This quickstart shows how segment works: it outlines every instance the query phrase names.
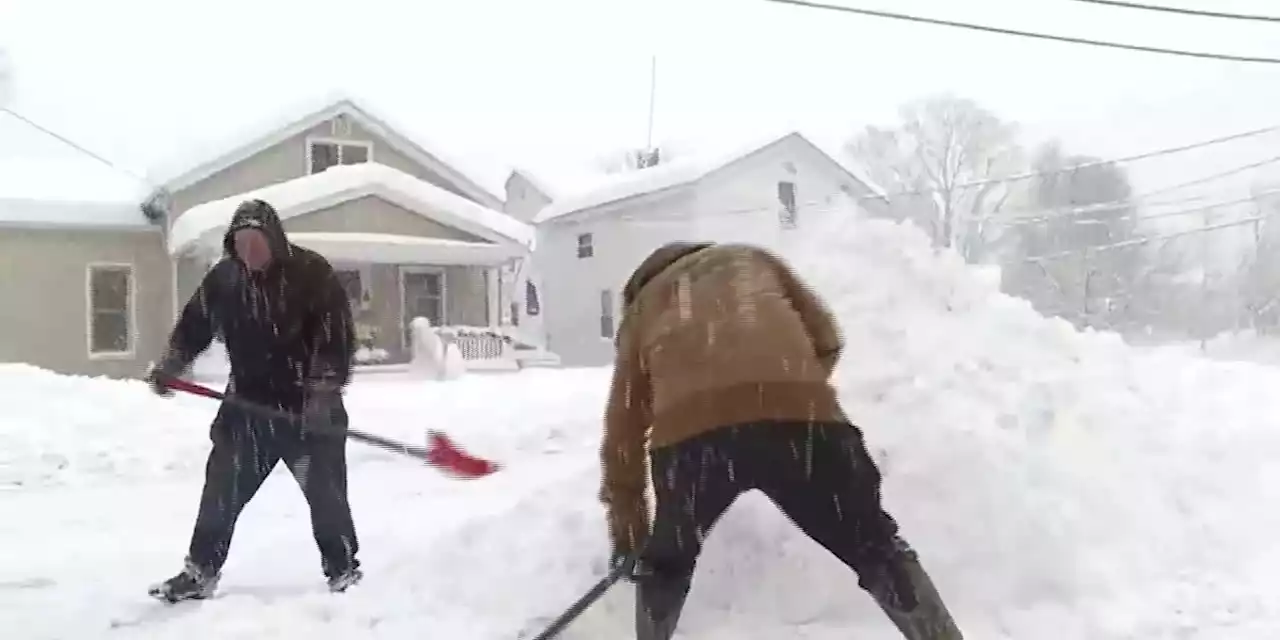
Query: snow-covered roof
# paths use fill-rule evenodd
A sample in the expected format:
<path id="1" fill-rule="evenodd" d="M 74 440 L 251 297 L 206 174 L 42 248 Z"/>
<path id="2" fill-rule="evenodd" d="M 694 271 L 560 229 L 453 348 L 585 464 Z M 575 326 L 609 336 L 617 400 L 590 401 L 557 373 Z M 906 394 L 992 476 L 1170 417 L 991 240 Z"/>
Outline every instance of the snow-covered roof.
<path id="1" fill-rule="evenodd" d="M 329 259 L 402 264 L 485 264 L 498 265 L 509 259 L 524 254 L 523 250 L 513 250 L 510 246 L 437 238 L 371 233 L 327 232 L 290 232 L 290 242 L 315 251 Z"/>
<path id="2" fill-rule="evenodd" d="M 333 167 L 320 173 L 305 176 L 193 207 L 174 220 L 169 236 L 169 252 L 177 255 L 210 233 L 219 233 L 228 225 L 237 206 L 247 199 L 262 199 L 273 205 L 283 219 L 313 211 L 364 196 L 377 196 L 411 211 L 445 224 L 497 242 L 515 243 L 528 248 L 533 247 L 534 231 L 532 227 L 508 215 L 483 206 L 391 167 L 376 162 Z"/>
<path id="3" fill-rule="evenodd" d="M 347 115 L 362 127 L 396 147 L 399 151 L 437 171 L 470 195 L 490 206 L 501 206 L 500 185 L 495 188 L 491 181 L 479 178 L 476 171 L 464 170 L 465 163 L 438 148 L 406 123 L 392 119 L 386 112 L 375 107 L 365 98 L 358 99 L 343 92 L 328 92 L 316 97 L 298 102 L 275 116 L 217 137 L 218 143 L 211 145 L 196 145 L 177 157 L 163 163 L 152 171 L 152 177 L 172 191 L 183 188 L 274 145 L 282 142 L 340 114 Z"/>
<path id="4" fill-rule="evenodd" d="M 46 157 L 0 157 L 0 223 L 28 225 L 100 227 L 147 227 L 151 224 L 142 213 L 140 206 L 148 192 L 146 185 L 121 171 L 104 165 L 91 158 L 78 156 Z"/>
<path id="5" fill-rule="evenodd" d="M 509 178 L 518 175 L 539 191 L 553 201 L 560 190 L 555 188 L 541 175 L 524 168 L 513 168 Z"/>
<path id="6" fill-rule="evenodd" d="M 595 187 L 578 194 L 554 201 L 535 215 L 534 223 L 539 224 L 574 213 L 648 194 L 692 184 L 715 172 L 774 145 L 789 141 L 795 141 L 809 146 L 858 183 L 866 184 L 869 191 L 876 188 L 798 132 L 791 132 L 784 135 L 774 135 L 726 152 L 686 157 L 645 169 L 610 176 Z"/>

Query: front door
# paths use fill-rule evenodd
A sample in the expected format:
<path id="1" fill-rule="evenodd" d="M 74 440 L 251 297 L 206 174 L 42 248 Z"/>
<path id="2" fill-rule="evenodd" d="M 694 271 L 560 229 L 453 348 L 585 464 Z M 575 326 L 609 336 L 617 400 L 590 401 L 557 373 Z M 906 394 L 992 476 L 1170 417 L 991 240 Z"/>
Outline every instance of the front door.
<path id="1" fill-rule="evenodd" d="M 434 328 L 443 326 L 445 321 L 445 308 L 444 295 L 445 287 L 443 270 L 428 268 L 404 268 L 401 273 L 401 281 L 403 301 L 402 326 L 403 345 L 407 348 L 411 345 L 410 334 L 410 324 L 415 317 L 426 317 Z"/>

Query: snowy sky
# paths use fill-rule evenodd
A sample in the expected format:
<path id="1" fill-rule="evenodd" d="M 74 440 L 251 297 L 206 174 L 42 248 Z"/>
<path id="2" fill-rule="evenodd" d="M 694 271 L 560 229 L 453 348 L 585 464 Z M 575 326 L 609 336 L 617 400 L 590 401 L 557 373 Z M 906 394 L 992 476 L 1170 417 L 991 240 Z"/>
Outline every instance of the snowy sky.
<path id="1" fill-rule="evenodd" d="M 643 145 L 647 121 L 650 56 L 659 58 L 655 139 L 697 147 L 747 138 L 763 129 L 797 128 L 826 144 L 837 144 L 862 124 L 890 119 L 897 104 L 931 92 L 957 91 L 1024 125 L 1031 135 L 1064 135 L 1070 149 L 1104 155 L 1131 153 L 1280 122 L 1280 66 L 1204 61 L 1051 43 L 896 22 L 753 0 L 351 0 L 224 0 L 198 3 L 187 0 L 0 0 L 0 46 L 9 50 L 16 76 L 14 108 L 120 163 L 145 169 L 278 112 L 291 102 L 338 88 L 367 98 L 497 180 L 511 163 L 553 174 L 571 167 L 587 167 L 610 149 Z M 832 0 L 874 8 L 1023 29 L 1171 47 L 1280 57 L 1280 25 L 1170 16 L 1054 0 Z M 1258 158 L 1258 150 L 1280 150 L 1280 135 L 1218 153 L 1180 159 L 1138 177 L 1153 186 L 1174 174 L 1193 177 Z M 0 122 L 0 157 L 64 153 L 55 144 L 9 122 Z M 1280 15 L 1270 0 L 1162 0 L 1166 4 Z"/>

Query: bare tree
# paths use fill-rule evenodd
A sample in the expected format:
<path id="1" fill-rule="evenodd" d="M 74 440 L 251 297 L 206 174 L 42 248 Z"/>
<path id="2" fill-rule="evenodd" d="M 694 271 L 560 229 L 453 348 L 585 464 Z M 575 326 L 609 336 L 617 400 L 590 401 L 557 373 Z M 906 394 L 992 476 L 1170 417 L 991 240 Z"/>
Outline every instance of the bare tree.
<path id="1" fill-rule="evenodd" d="M 1021 149 L 1017 143 L 1017 129 L 971 100 L 944 94 L 910 102 L 899 109 L 900 122 L 892 128 L 867 127 L 846 145 L 846 150 L 871 173 L 871 177 L 891 192 L 891 207 L 898 217 L 913 220 L 924 228 L 939 247 L 955 247 L 968 259 L 976 259 L 992 229 L 989 225 L 991 214 L 998 212 L 1009 198 L 1011 185 L 1000 181 L 983 181 L 1020 171 L 1024 165 Z"/>
<path id="2" fill-rule="evenodd" d="M 1260 333 L 1273 334 L 1280 332 L 1280 197 L 1274 196 L 1274 185 L 1259 182 L 1252 187 L 1252 194 L 1256 204 L 1254 215 L 1261 219 L 1252 225 L 1253 252 L 1247 259 L 1239 275 L 1245 314 L 1251 326 Z"/>
<path id="3" fill-rule="evenodd" d="M 1034 215 L 1010 220 L 1006 236 L 1012 246 L 1001 273 L 1004 291 L 1028 299 L 1043 314 L 1062 317 L 1080 326 L 1117 329 L 1126 319 L 1138 273 L 1144 269 L 1146 248 L 1140 244 L 1123 245 L 1137 238 L 1137 216 L 1131 200 L 1133 188 L 1123 167 L 1086 156 L 1065 154 L 1057 141 L 1039 146 L 1031 166 L 1037 175 L 1027 180 Z M 1037 258 L 1055 256 L 1047 261 Z"/>

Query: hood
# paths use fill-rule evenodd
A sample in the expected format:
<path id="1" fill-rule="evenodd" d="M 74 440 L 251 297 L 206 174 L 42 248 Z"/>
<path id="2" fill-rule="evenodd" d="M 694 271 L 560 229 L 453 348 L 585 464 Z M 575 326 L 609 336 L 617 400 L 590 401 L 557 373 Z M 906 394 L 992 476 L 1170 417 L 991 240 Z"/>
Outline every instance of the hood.
<path id="1" fill-rule="evenodd" d="M 638 296 L 642 289 L 651 281 L 680 259 L 691 254 L 713 246 L 713 243 L 672 242 L 665 245 L 651 253 L 634 272 L 626 284 L 623 291 L 623 305 L 629 307 Z"/>
<path id="2" fill-rule="evenodd" d="M 274 260 L 281 260 L 292 253 L 283 225 L 275 209 L 267 202 L 255 199 L 242 202 L 235 211 L 224 237 L 223 247 L 227 256 L 236 257 L 232 235 L 239 230 L 249 228 L 261 229 L 267 236 Z"/>

